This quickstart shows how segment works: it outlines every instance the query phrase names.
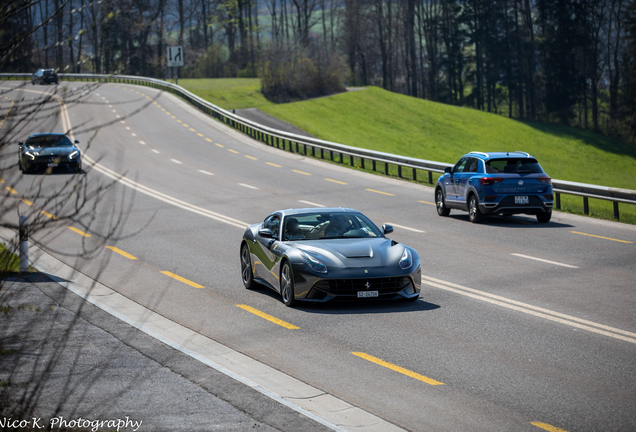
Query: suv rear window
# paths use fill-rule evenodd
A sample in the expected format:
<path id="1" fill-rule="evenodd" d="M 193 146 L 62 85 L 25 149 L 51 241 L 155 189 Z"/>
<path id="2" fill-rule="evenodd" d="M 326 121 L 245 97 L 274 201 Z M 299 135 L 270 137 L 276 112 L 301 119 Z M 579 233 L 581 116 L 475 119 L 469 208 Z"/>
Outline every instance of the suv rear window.
<path id="1" fill-rule="evenodd" d="M 510 173 L 514 174 L 519 173 L 519 174 L 536 173 L 545 173 L 535 158 L 506 158 L 504 159 L 493 159 L 486 162 L 486 167 L 487 173 Z"/>

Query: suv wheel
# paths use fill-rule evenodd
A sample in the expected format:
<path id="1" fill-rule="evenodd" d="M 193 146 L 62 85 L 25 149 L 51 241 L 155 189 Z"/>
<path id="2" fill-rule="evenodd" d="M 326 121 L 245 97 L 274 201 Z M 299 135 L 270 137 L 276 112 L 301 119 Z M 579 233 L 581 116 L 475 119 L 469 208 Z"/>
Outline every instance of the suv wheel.
<path id="1" fill-rule="evenodd" d="M 437 212 L 439 216 L 447 216 L 451 213 L 449 208 L 445 206 L 444 197 L 441 188 L 439 188 L 436 192 L 436 202 Z"/>
<path id="2" fill-rule="evenodd" d="M 551 211 L 544 213 L 540 213 L 536 215 L 537 219 L 539 223 L 547 223 L 550 221 L 551 217 Z"/>
<path id="3" fill-rule="evenodd" d="M 477 198 L 474 194 L 471 194 L 469 198 L 469 203 L 468 207 L 469 215 L 469 220 L 474 223 L 479 223 L 483 220 L 483 216 L 479 208 L 479 202 Z"/>

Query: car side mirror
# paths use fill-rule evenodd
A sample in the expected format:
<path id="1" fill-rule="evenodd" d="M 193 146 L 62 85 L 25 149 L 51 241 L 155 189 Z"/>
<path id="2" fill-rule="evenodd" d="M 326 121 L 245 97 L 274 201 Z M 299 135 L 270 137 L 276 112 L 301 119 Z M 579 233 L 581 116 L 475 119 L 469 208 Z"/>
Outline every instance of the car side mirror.
<path id="1" fill-rule="evenodd" d="M 80 141 L 78 140 L 74 140 L 75 145 L 76 144 L 80 144 Z"/>
<path id="2" fill-rule="evenodd" d="M 258 232 L 259 237 L 266 238 L 273 238 L 273 234 L 271 230 L 267 228 L 262 228 L 264 229 L 260 229 Z"/>
<path id="3" fill-rule="evenodd" d="M 383 234 L 389 234 L 393 232 L 394 230 L 393 226 L 388 224 L 384 224 L 382 227 Z"/>
<path id="4" fill-rule="evenodd" d="M 445 167 L 444 169 L 444 173 L 447 173 L 452 175 L 452 167 Z"/>
<path id="5" fill-rule="evenodd" d="M 23 145 L 23 141 L 19 141 L 18 143 L 20 147 L 21 146 Z"/>

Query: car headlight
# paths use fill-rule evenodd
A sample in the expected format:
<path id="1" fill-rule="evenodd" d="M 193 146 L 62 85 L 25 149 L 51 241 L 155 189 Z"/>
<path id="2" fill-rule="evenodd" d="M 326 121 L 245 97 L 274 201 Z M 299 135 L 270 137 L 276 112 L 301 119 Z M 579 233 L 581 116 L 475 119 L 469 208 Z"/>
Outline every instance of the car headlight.
<path id="1" fill-rule="evenodd" d="M 300 254 L 306 264 L 314 271 L 320 273 L 327 273 L 327 266 L 320 261 L 314 257 L 302 251 L 301 250 Z"/>
<path id="2" fill-rule="evenodd" d="M 33 154 L 29 152 L 26 152 L 23 154 L 31 158 L 31 160 L 34 160 L 35 159 L 35 155 L 33 155 Z"/>
<path id="3" fill-rule="evenodd" d="M 69 156 L 69 159 L 72 159 L 80 153 L 76 150 L 77 151 L 73 151 Z"/>
<path id="4" fill-rule="evenodd" d="M 412 255 L 409 249 L 405 247 L 401 258 L 399 262 L 400 267 L 403 269 L 407 269 L 411 267 L 413 263 Z"/>

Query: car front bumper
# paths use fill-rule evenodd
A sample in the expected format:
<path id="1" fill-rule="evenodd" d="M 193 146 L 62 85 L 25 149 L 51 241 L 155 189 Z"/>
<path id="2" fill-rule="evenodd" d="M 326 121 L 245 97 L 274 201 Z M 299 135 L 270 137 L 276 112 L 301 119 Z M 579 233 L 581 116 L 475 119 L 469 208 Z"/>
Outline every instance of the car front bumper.
<path id="1" fill-rule="evenodd" d="M 346 269 L 330 270 L 331 275 L 322 277 L 308 271 L 304 265 L 298 263 L 293 270 L 296 300 L 321 303 L 333 300 L 366 300 L 413 299 L 419 296 L 421 289 L 421 267 L 418 263 L 411 272 L 407 270 L 403 271 L 399 268 L 393 271 L 387 271 L 387 268 L 377 269 Z"/>

